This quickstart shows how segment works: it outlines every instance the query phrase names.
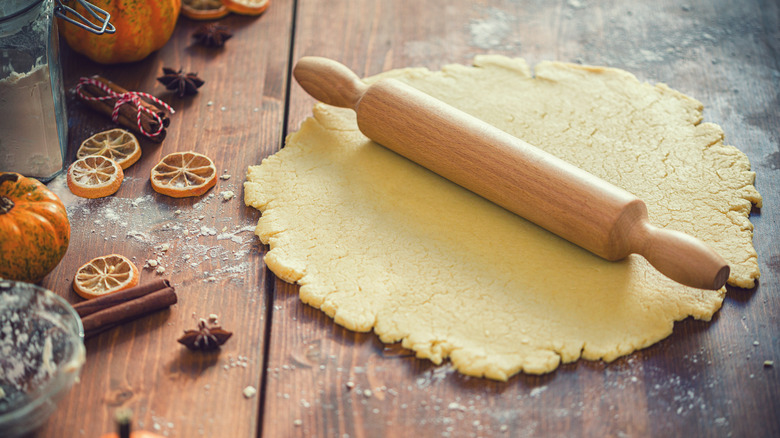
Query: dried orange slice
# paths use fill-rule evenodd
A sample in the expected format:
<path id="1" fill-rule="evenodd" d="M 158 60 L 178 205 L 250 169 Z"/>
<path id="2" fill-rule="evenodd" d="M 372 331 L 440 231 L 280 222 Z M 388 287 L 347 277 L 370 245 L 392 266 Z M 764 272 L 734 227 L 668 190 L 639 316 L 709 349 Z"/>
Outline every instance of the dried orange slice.
<path id="1" fill-rule="evenodd" d="M 67 184 L 71 192 L 78 196 L 88 198 L 98 198 L 108 196 L 116 192 L 119 188 L 124 177 L 124 174 L 121 166 L 111 159 L 98 155 L 92 155 L 80 159 L 76 161 L 69 167 L 67 175 Z"/>
<path id="2" fill-rule="evenodd" d="M 222 0 L 227 9 L 231 12 L 244 15 L 251 15 L 253 16 L 262 14 L 268 7 L 270 3 L 270 0 Z"/>
<path id="3" fill-rule="evenodd" d="M 84 298 L 89 299 L 123 290 L 137 285 L 140 277 L 139 272 L 134 263 L 124 256 L 116 254 L 112 254 L 95 258 L 79 268 L 73 281 L 73 287 L 76 293 Z"/>
<path id="4" fill-rule="evenodd" d="M 193 20 L 213 20 L 221 18 L 228 15 L 229 11 L 223 4 L 221 0 L 182 0 L 181 14 Z"/>
<path id="5" fill-rule="evenodd" d="M 204 155 L 194 152 L 177 152 L 166 155 L 151 171 L 151 184 L 153 189 L 159 193 L 177 198 L 199 196 L 203 194 L 216 184 L 217 174 L 216 168 L 212 160 Z"/>
<path id="6" fill-rule="evenodd" d="M 137 138 L 127 130 L 117 128 L 97 133 L 84 141 L 78 150 L 76 155 L 78 159 L 93 155 L 99 155 L 113 160 L 119 164 L 122 169 L 126 169 L 136 162 L 141 156 L 141 149 Z"/>

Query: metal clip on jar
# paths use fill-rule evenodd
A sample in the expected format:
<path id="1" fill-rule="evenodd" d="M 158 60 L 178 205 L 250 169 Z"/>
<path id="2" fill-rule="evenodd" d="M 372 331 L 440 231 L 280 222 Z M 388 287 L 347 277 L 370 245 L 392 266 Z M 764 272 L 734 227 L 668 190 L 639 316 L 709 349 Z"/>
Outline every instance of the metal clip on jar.
<path id="1" fill-rule="evenodd" d="M 94 23 L 56 0 L 41 0 L 1 0 L 0 5 L 0 171 L 10 171 L 37 178 L 45 182 L 51 179 L 63 170 L 67 145 L 67 122 L 62 75 L 59 57 L 57 22 L 52 18 L 56 15 L 71 23 L 97 33 L 111 33 L 115 32 L 108 13 L 83 0 L 78 0 L 98 22 Z"/>

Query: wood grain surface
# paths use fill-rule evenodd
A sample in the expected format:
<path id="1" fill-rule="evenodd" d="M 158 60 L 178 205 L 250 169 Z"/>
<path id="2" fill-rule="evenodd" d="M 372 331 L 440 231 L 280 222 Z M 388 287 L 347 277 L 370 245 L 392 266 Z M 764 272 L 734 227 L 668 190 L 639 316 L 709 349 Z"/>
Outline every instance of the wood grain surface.
<path id="1" fill-rule="evenodd" d="M 126 171 L 124 183 L 114 197 L 83 201 L 70 195 L 61 177 L 48 184 L 66 201 L 73 230 L 70 247 L 62 263 L 42 283 L 73 302 L 80 300 L 70 287 L 75 270 L 93 257 L 117 252 L 133 259 L 141 271 L 141 283 L 160 277 L 168 278 L 176 289 L 180 302 L 168 310 L 102 334 L 86 342 L 87 356 L 81 383 L 75 386 L 39 436 L 96 436 L 113 430 L 114 410 L 120 406 L 132 408 L 138 428 L 178 437 L 255 436 L 258 432 L 260 397 L 245 398 L 241 392 L 248 386 L 261 390 L 268 306 L 268 274 L 261 260 L 265 250 L 252 233 L 260 213 L 243 206 L 242 187 L 247 165 L 256 163 L 281 147 L 293 3 L 277 1 L 274 7 L 257 19 L 232 15 L 220 21 L 233 29 L 234 35 L 222 49 L 208 49 L 195 44 L 191 34 L 202 24 L 181 17 L 173 37 L 163 49 L 141 62 L 114 66 L 99 65 L 63 47 L 63 66 L 66 84 L 72 87 L 81 76 L 99 74 L 130 90 L 150 92 L 168 102 L 176 111 L 162 145 L 142 140 L 142 159 Z M 149 182 L 150 169 L 166 154 L 189 149 L 212 157 L 220 175 L 230 175 L 203 197 L 176 199 L 155 193 Z M 198 318 L 216 314 L 223 326 L 235 334 L 219 353 L 199 354 L 189 352 L 175 341 L 187 329 L 195 329 Z M 96 132 L 112 127 L 112 121 L 68 96 L 70 161 L 81 141 Z M 179 99 L 154 79 L 162 74 L 162 66 L 197 73 L 205 82 L 196 96 Z M 153 269 L 141 269 L 152 258 L 167 270 L 161 276 Z M 234 192 L 236 197 L 226 202 L 222 192 Z"/>
<path id="2" fill-rule="evenodd" d="M 172 104 L 177 111 L 163 145 L 144 142 L 142 160 L 126 171 L 126 179 L 115 197 L 86 201 L 69 196 L 61 177 L 48 185 L 65 199 L 73 227 L 71 245 L 61 265 L 42 283 L 74 303 L 79 299 L 69 287 L 76 268 L 95 256 L 116 252 L 135 258 L 140 268 L 150 259 L 158 259 L 179 294 L 179 303 L 167 311 L 98 335 L 86 343 L 88 355 L 80 383 L 71 390 L 37 437 L 92 437 L 111 430 L 112 412 L 120 406 L 133 408 L 137 425 L 170 437 L 581 436 L 780 436 L 778 368 L 780 364 L 780 246 L 777 239 L 780 226 L 780 101 L 780 7 L 775 0 L 748 0 L 735 4 L 729 0 L 635 1 L 561 0 L 557 1 L 375 0 L 275 0 L 260 18 L 230 16 L 222 21 L 236 32 L 224 49 L 210 50 L 192 44 L 191 33 L 200 23 L 181 18 L 170 44 L 140 63 L 103 67 L 63 48 L 63 64 L 67 83 L 72 84 L 82 75 L 100 74 L 129 89 L 149 91 Z M 545 59 L 624 68 L 644 81 L 664 83 L 703 102 L 705 121 L 722 125 L 727 142 L 746 152 L 757 174 L 756 186 L 764 197 L 764 208 L 752 212 L 761 278 L 754 290 L 730 289 L 723 307 L 709 323 L 687 319 L 676 324 L 674 334 L 656 345 L 610 363 L 579 361 L 542 376 L 517 375 L 505 383 L 465 377 L 446 366 L 436 367 L 396 345 L 384 345 L 372 334 L 348 332 L 319 311 L 299 302 L 297 287 L 276 279 L 262 264 L 263 247 L 251 233 L 259 213 L 243 205 L 241 187 L 246 169 L 282 147 L 283 138 L 311 114 L 312 99 L 290 80 L 290 65 L 305 54 L 335 58 L 362 76 L 408 66 L 438 69 L 449 63 L 469 63 L 475 54 L 495 53 L 524 58 L 532 65 Z M 203 198 L 177 200 L 153 193 L 147 178 L 151 168 L 166 153 L 190 149 L 209 155 L 227 176 Z M 200 355 L 187 352 L 174 341 L 184 329 L 195 328 L 195 318 L 214 313 L 234 336 L 219 353 Z M 112 123 L 69 98 L 70 160 L 82 140 Z M 164 66 L 196 72 L 207 82 L 193 98 L 177 99 L 154 80 Z M 241 392 L 250 385 L 259 391 L 248 399 Z M 144 268 L 141 282 L 159 276 Z M 225 191 L 233 191 L 237 198 L 224 200 Z"/>

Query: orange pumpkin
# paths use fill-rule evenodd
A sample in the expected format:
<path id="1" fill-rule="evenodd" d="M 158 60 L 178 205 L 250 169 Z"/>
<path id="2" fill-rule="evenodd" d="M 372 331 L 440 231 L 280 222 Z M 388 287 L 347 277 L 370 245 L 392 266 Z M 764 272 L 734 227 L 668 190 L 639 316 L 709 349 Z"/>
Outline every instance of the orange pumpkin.
<path id="1" fill-rule="evenodd" d="M 99 63 L 108 64 L 132 62 L 140 60 L 159 49 L 170 39 L 178 18 L 181 6 L 181 0 L 90 0 L 92 4 L 108 12 L 111 16 L 110 21 L 116 28 L 116 33 L 97 35 L 60 19 L 59 24 L 60 33 L 72 49 Z M 96 20 L 77 2 L 72 2 L 71 7 L 94 22 Z"/>
<path id="2" fill-rule="evenodd" d="M 37 282 L 54 269 L 63 257 L 69 244 L 70 228 L 66 210 L 60 199 L 37 180 L 14 173 L 0 172 L 0 277 L 8 279 L 29 282 Z"/>

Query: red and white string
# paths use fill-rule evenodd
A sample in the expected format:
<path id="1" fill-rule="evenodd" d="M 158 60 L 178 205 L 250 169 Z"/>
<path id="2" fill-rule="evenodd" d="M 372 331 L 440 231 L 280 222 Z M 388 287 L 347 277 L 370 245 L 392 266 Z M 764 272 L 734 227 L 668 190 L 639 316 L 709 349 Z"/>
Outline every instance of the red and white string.
<path id="1" fill-rule="evenodd" d="M 154 103 L 161 106 L 172 115 L 175 111 L 168 104 L 154 96 L 144 92 L 132 92 L 118 93 L 103 82 L 93 78 L 82 77 L 76 87 L 75 90 L 79 97 L 85 100 L 99 101 L 116 99 L 112 114 L 112 120 L 116 123 L 119 117 L 120 107 L 125 104 L 129 104 L 134 105 L 137 109 L 137 124 L 140 132 L 149 137 L 156 137 L 163 131 L 164 127 L 162 118 L 156 113 L 142 104 L 141 98 L 145 98 Z M 142 118 L 142 112 L 145 112 L 153 118 L 157 124 L 157 130 L 152 133 L 147 132 L 143 127 L 141 122 Z M 81 89 L 86 85 L 93 85 L 108 93 L 104 96 L 94 97 L 85 95 Z"/>

